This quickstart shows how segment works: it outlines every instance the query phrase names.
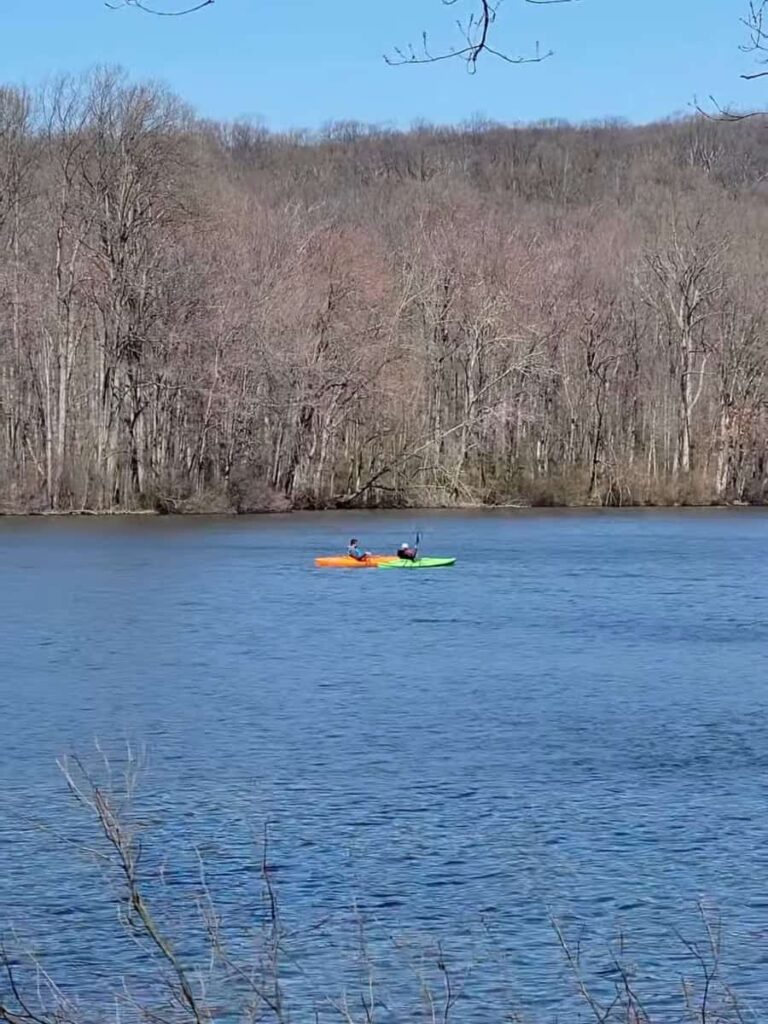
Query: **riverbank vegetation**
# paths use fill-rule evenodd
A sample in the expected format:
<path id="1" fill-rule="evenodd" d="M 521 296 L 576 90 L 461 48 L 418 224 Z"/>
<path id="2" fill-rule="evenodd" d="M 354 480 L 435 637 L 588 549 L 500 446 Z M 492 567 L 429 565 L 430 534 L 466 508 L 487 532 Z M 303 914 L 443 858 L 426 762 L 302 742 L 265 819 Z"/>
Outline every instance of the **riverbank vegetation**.
<path id="1" fill-rule="evenodd" d="M 405 133 L 336 123 L 320 133 L 273 135 L 253 125 L 200 122 L 179 100 L 153 85 L 134 85 L 110 70 L 62 80 L 33 95 L 11 86 L 0 90 L 0 510 L 149 509 L 180 511 L 526 503 L 654 504 L 764 501 L 766 493 L 768 229 L 767 140 L 764 118 L 726 124 L 700 117 L 640 127 L 617 124 L 505 127 L 480 122 L 453 129 L 420 125 Z"/>
<path id="2" fill-rule="evenodd" d="M 515 939 L 485 925 L 485 950 L 472 935 L 394 936 L 351 901 L 348 914 L 297 925 L 282 897 L 268 829 L 257 847 L 258 863 L 238 868 L 229 850 L 223 875 L 234 892 L 221 892 L 209 883 L 205 838 L 184 834 L 186 850 L 149 826 L 157 823 L 157 812 L 136 799 L 143 763 L 130 754 L 113 768 L 106 757 L 96 776 L 76 758 L 61 764 L 72 795 L 87 817 L 90 829 L 52 830 L 40 823 L 53 849 L 74 863 L 81 856 L 93 864 L 93 879 L 111 913 L 97 915 L 110 933 L 99 938 L 106 968 L 87 938 L 68 923 L 72 915 L 56 895 L 58 937 L 64 953 L 58 977 L 34 949 L 25 949 L 18 935 L 0 948 L 0 1020 L 6 1024 L 84 1024 L 109 1020 L 155 1024 L 208 1024 L 213 1021 L 340 1022 L 355 1024 L 405 1020 L 424 1024 L 505 1021 L 521 1024 L 558 1020 L 591 1021 L 601 1024 L 738 1024 L 759 1019 L 724 980 L 721 926 L 714 913 L 701 906 L 698 923 L 676 938 L 677 951 L 669 965 L 656 955 L 653 971 L 646 972 L 635 962 L 626 932 L 597 950 L 584 943 L 584 922 L 551 919 L 552 941 L 561 969 L 548 979 L 543 971 L 536 1009 L 526 1009 L 516 992 L 515 965 L 530 964 L 530 952 L 516 948 Z M 203 838 L 189 869 L 186 865 L 195 838 Z M 78 992 L 70 973 L 82 979 L 88 991 Z M 659 988 L 660 978 L 674 978 L 672 986 Z M 90 903 L 81 888 L 77 899 Z"/>

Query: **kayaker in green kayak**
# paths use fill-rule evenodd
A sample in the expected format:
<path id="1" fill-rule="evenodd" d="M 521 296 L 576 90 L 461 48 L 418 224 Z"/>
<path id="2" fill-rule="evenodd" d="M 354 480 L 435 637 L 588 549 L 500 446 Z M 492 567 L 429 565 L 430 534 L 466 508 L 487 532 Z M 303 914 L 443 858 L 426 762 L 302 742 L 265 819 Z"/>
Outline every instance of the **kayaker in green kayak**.
<path id="1" fill-rule="evenodd" d="M 418 548 L 409 546 L 408 544 L 404 542 L 397 548 L 397 555 L 401 560 L 416 561 L 418 557 Z"/>

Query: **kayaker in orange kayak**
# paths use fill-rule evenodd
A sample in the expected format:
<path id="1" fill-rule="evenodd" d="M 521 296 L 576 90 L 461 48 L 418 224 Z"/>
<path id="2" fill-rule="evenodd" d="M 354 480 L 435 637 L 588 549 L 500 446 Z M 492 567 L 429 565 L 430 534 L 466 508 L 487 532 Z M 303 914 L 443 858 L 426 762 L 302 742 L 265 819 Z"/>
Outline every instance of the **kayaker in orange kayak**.
<path id="1" fill-rule="evenodd" d="M 347 553 L 349 556 L 357 561 L 365 561 L 368 557 L 370 553 L 362 550 L 359 546 L 359 542 L 357 538 L 352 538 L 347 549 Z"/>
<path id="2" fill-rule="evenodd" d="M 404 542 L 397 548 L 397 557 L 403 560 L 416 561 L 418 557 L 418 548 L 409 546 L 408 544 Z"/>

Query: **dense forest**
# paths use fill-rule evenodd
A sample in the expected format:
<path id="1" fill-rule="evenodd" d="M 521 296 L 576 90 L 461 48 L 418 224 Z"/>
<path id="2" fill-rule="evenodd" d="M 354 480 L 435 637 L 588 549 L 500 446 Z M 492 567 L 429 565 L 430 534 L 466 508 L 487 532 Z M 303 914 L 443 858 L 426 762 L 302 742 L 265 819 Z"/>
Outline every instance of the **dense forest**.
<path id="1" fill-rule="evenodd" d="M 271 134 L 255 125 L 203 123 L 176 97 L 108 70 L 54 83 L 36 95 L 9 86 L 0 90 L 0 505 L 3 511 L 151 509 L 188 511 L 531 502 L 537 504 L 762 501 L 768 492 L 768 135 L 765 118 L 725 124 L 702 116 L 635 128 L 620 124 L 505 126 L 478 122 L 450 129 L 421 124 L 404 133 L 342 122 L 317 133 Z"/>

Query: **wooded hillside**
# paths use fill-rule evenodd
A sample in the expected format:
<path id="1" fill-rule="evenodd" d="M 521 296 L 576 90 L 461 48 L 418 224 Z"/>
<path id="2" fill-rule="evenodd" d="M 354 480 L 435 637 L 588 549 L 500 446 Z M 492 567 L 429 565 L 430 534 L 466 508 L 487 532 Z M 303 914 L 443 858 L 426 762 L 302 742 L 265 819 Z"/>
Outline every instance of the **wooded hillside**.
<path id="1" fill-rule="evenodd" d="M 505 127 L 479 123 L 451 130 L 424 125 L 402 134 L 341 123 L 314 137 L 271 135 L 254 126 L 201 123 L 179 101 L 152 86 L 132 85 L 112 71 L 61 82 L 34 97 L 9 86 L 0 94 L 0 510 L 151 508 L 187 510 L 511 502 L 667 503 L 677 501 L 762 500 L 766 494 L 768 411 L 768 133 L 763 119 L 728 124 L 700 118 L 639 128 L 618 125 Z"/>

